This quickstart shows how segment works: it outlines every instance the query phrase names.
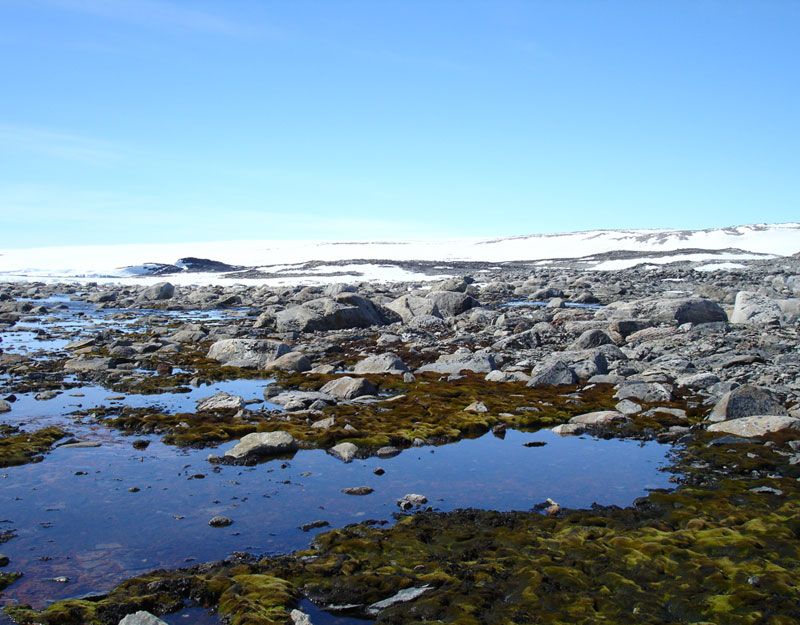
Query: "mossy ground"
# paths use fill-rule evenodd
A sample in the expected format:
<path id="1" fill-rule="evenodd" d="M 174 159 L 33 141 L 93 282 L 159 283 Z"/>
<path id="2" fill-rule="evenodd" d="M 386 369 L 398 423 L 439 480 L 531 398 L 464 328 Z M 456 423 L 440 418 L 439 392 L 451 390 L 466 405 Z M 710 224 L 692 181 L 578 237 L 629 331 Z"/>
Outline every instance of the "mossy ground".
<path id="1" fill-rule="evenodd" d="M 57 427 L 49 427 L 29 432 L 25 432 L 9 425 L 0 425 L 0 467 L 16 466 L 36 461 L 41 459 L 41 455 L 49 450 L 55 442 L 66 436 L 67 432 Z"/>
<path id="2" fill-rule="evenodd" d="M 437 444 L 480 435 L 499 423 L 518 429 L 534 429 L 557 425 L 582 412 L 613 407 L 612 389 L 606 385 L 583 388 L 532 389 L 521 383 L 503 384 L 485 381 L 481 375 L 471 374 L 458 380 L 446 381 L 433 374 L 427 374 L 408 384 L 397 376 L 367 376 L 388 396 L 385 400 L 369 403 L 347 403 L 329 407 L 319 413 L 247 412 L 237 417 L 236 412 L 167 414 L 141 409 L 93 411 L 107 425 L 132 434 L 161 433 L 165 442 L 182 446 L 204 446 L 235 439 L 252 432 L 283 430 L 288 431 L 305 446 L 327 448 L 344 441 L 353 442 L 366 453 L 386 445 L 409 447 L 416 438 Z M 281 387 L 315 391 L 335 376 L 298 374 L 279 378 Z M 330 416 L 335 418 L 334 426 L 326 430 L 310 427 L 312 422 Z M 484 413 L 467 412 L 465 408 L 475 401 L 482 401 L 489 410 Z"/>

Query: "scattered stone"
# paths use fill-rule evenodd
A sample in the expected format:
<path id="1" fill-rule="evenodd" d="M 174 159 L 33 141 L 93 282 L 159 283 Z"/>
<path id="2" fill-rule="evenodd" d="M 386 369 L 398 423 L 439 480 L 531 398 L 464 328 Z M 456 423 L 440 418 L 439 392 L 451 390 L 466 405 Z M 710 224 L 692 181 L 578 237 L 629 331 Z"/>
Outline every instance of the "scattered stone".
<path id="1" fill-rule="evenodd" d="M 349 487 L 343 488 L 341 492 L 348 495 L 359 496 L 363 496 L 368 495 L 374 492 L 373 488 L 366 486 L 360 486 L 358 487 Z"/>
<path id="2" fill-rule="evenodd" d="M 398 506 L 404 511 L 409 510 L 415 507 L 419 507 L 427 503 L 427 499 L 424 495 L 413 494 L 407 494 L 396 502 Z"/>
<path id="3" fill-rule="evenodd" d="M 327 521 L 323 520 L 317 520 L 301 525 L 300 528 L 303 532 L 308 532 L 314 529 L 322 528 L 327 527 L 331 524 Z"/>
<path id="4" fill-rule="evenodd" d="M 232 519 L 222 515 L 218 515 L 213 517 L 209 520 L 208 525 L 215 528 L 220 528 L 229 526 L 233 523 Z"/>
<path id="5" fill-rule="evenodd" d="M 479 413 L 477 414 L 487 413 L 489 410 L 487 406 L 483 402 L 476 401 L 464 408 L 465 413 L 466 412 Z"/>

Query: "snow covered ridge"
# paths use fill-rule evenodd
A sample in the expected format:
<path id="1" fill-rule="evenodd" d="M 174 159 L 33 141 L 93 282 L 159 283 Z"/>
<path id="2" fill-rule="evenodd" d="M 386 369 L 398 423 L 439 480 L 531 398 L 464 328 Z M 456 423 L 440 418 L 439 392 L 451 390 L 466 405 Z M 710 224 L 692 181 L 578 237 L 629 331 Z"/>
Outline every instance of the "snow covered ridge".
<path id="1" fill-rule="evenodd" d="M 178 284 L 242 282 L 256 281 L 269 284 L 314 284 L 360 280 L 406 281 L 439 278 L 451 269 L 447 264 L 457 262 L 495 263 L 510 262 L 534 262 L 538 265 L 561 259 L 574 259 L 587 269 L 612 270 L 643 264 L 660 264 L 682 260 L 703 263 L 703 268 L 735 268 L 738 261 L 775 256 L 786 256 L 800 252 L 800 223 L 748 225 L 707 230 L 603 230 L 484 239 L 421 240 L 358 242 L 287 241 L 264 240 L 166 244 L 97 245 L 0 250 L 0 280 L 154 281 L 169 276 L 170 281 Z M 409 265 L 410 261 L 443 264 L 420 271 Z"/>

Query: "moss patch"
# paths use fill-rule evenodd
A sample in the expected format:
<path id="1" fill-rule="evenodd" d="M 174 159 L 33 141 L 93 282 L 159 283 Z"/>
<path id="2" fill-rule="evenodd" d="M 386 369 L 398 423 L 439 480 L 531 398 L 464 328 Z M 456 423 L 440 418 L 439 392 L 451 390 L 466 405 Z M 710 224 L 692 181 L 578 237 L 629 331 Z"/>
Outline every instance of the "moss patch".
<path id="1" fill-rule="evenodd" d="M 49 451 L 54 443 L 68 434 L 58 427 L 49 427 L 29 432 L 22 431 L 15 427 L 0 424 L 0 467 L 4 467 L 20 465 L 41 460 L 41 454 Z"/>

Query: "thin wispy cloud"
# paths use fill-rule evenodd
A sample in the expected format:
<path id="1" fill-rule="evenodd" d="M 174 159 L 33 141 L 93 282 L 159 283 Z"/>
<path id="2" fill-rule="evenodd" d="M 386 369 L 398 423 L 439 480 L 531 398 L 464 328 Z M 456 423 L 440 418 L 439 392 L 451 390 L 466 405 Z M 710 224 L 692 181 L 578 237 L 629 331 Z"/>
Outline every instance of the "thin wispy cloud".
<path id="1" fill-rule="evenodd" d="M 252 31 L 246 24 L 234 21 L 219 14 L 195 8 L 188 3 L 177 3 L 164 0 L 42 0 L 42 3 L 65 10 L 76 12 L 112 20 L 153 27 L 168 27 L 186 30 L 209 32 L 232 36 L 248 34 Z"/>
<path id="2" fill-rule="evenodd" d="M 21 152 L 34 153 L 42 156 L 97 165 L 111 164 L 119 160 L 121 156 L 119 150 L 111 143 L 82 135 L 34 126 L 11 124 L 0 124 L 0 150 L 12 152 Z"/>

